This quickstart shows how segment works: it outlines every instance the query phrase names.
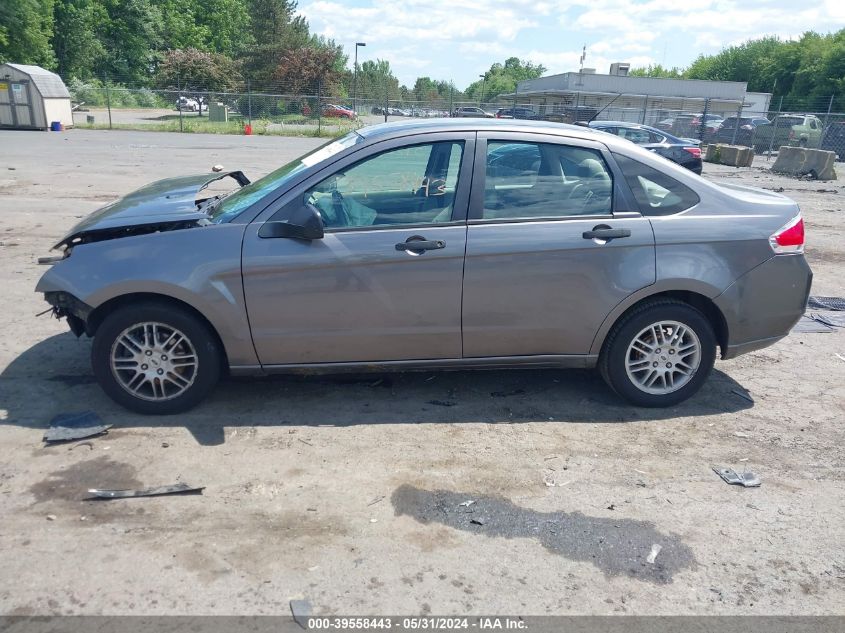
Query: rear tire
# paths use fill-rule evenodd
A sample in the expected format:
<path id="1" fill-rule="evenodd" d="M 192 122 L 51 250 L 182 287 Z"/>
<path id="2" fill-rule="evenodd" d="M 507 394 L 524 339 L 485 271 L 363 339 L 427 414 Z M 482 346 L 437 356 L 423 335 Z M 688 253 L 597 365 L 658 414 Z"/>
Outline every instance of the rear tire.
<path id="1" fill-rule="evenodd" d="M 222 354 L 217 337 L 200 319 L 180 307 L 158 302 L 144 302 L 119 308 L 107 316 L 97 330 L 92 347 L 92 367 L 99 384 L 110 398 L 126 408 L 142 414 L 163 415 L 183 412 L 194 407 L 210 393 L 220 378 Z"/>
<path id="2" fill-rule="evenodd" d="M 694 395 L 706 380 L 715 362 L 716 340 L 711 324 L 700 311 L 683 302 L 669 299 L 656 299 L 642 304 L 619 320 L 608 335 L 599 360 L 599 371 L 606 382 L 617 394 L 634 405 L 646 407 L 666 407 L 675 405 Z"/>

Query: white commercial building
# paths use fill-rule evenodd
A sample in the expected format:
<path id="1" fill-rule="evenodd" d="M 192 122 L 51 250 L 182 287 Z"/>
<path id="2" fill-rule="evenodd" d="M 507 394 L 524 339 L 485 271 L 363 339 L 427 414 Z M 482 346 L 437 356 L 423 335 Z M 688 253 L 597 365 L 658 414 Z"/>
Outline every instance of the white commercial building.
<path id="1" fill-rule="evenodd" d="M 539 114 L 548 117 L 559 114 L 570 119 L 589 119 L 598 111 L 601 119 L 627 121 L 652 124 L 681 113 L 707 113 L 724 117 L 734 115 L 741 111 L 747 95 L 745 82 L 716 81 L 642 77 L 628 75 L 629 64 L 617 63 L 612 65 L 609 74 L 597 74 L 594 69 L 558 74 L 519 82 L 515 93 L 502 96 L 505 101 L 529 107 Z"/>

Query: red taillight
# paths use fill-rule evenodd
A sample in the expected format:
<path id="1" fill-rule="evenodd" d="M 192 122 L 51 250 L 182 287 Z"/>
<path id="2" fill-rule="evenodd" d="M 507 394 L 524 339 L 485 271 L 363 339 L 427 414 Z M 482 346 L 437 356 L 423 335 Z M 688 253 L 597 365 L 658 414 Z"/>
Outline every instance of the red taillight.
<path id="1" fill-rule="evenodd" d="M 799 214 L 769 238 L 770 245 L 776 254 L 799 253 L 803 253 L 804 249 L 805 235 L 803 219 Z"/>
<path id="2" fill-rule="evenodd" d="M 701 158 L 701 149 L 698 147 L 684 147 L 683 149 L 691 154 L 696 158 Z"/>

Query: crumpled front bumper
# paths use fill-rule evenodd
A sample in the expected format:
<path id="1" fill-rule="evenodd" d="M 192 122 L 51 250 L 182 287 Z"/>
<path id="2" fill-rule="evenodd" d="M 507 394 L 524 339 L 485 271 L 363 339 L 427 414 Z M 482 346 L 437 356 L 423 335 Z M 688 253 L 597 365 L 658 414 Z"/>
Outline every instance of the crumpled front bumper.
<path id="1" fill-rule="evenodd" d="M 67 292 L 61 291 L 48 291 L 44 293 L 45 300 L 53 307 L 53 314 L 58 318 L 66 318 L 71 331 L 78 337 L 86 332 L 86 325 L 90 314 L 93 308 Z"/>

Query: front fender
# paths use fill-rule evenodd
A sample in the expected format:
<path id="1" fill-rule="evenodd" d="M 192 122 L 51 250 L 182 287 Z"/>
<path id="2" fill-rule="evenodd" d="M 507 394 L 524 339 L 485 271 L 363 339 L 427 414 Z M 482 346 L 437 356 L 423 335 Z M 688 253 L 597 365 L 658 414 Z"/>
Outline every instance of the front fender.
<path id="1" fill-rule="evenodd" d="M 67 292 L 94 309 L 116 298 L 139 293 L 155 294 L 179 300 L 191 306 L 205 316 L 220 335 L 231 365 L 258 365 L 248 325 L 241 276 L 241 242 L 245 225 L 221 224 L 109 240 L 74 246 L 69 257 L 55 264 L 42 276 L 36 287 L 36 292 Z"/>

